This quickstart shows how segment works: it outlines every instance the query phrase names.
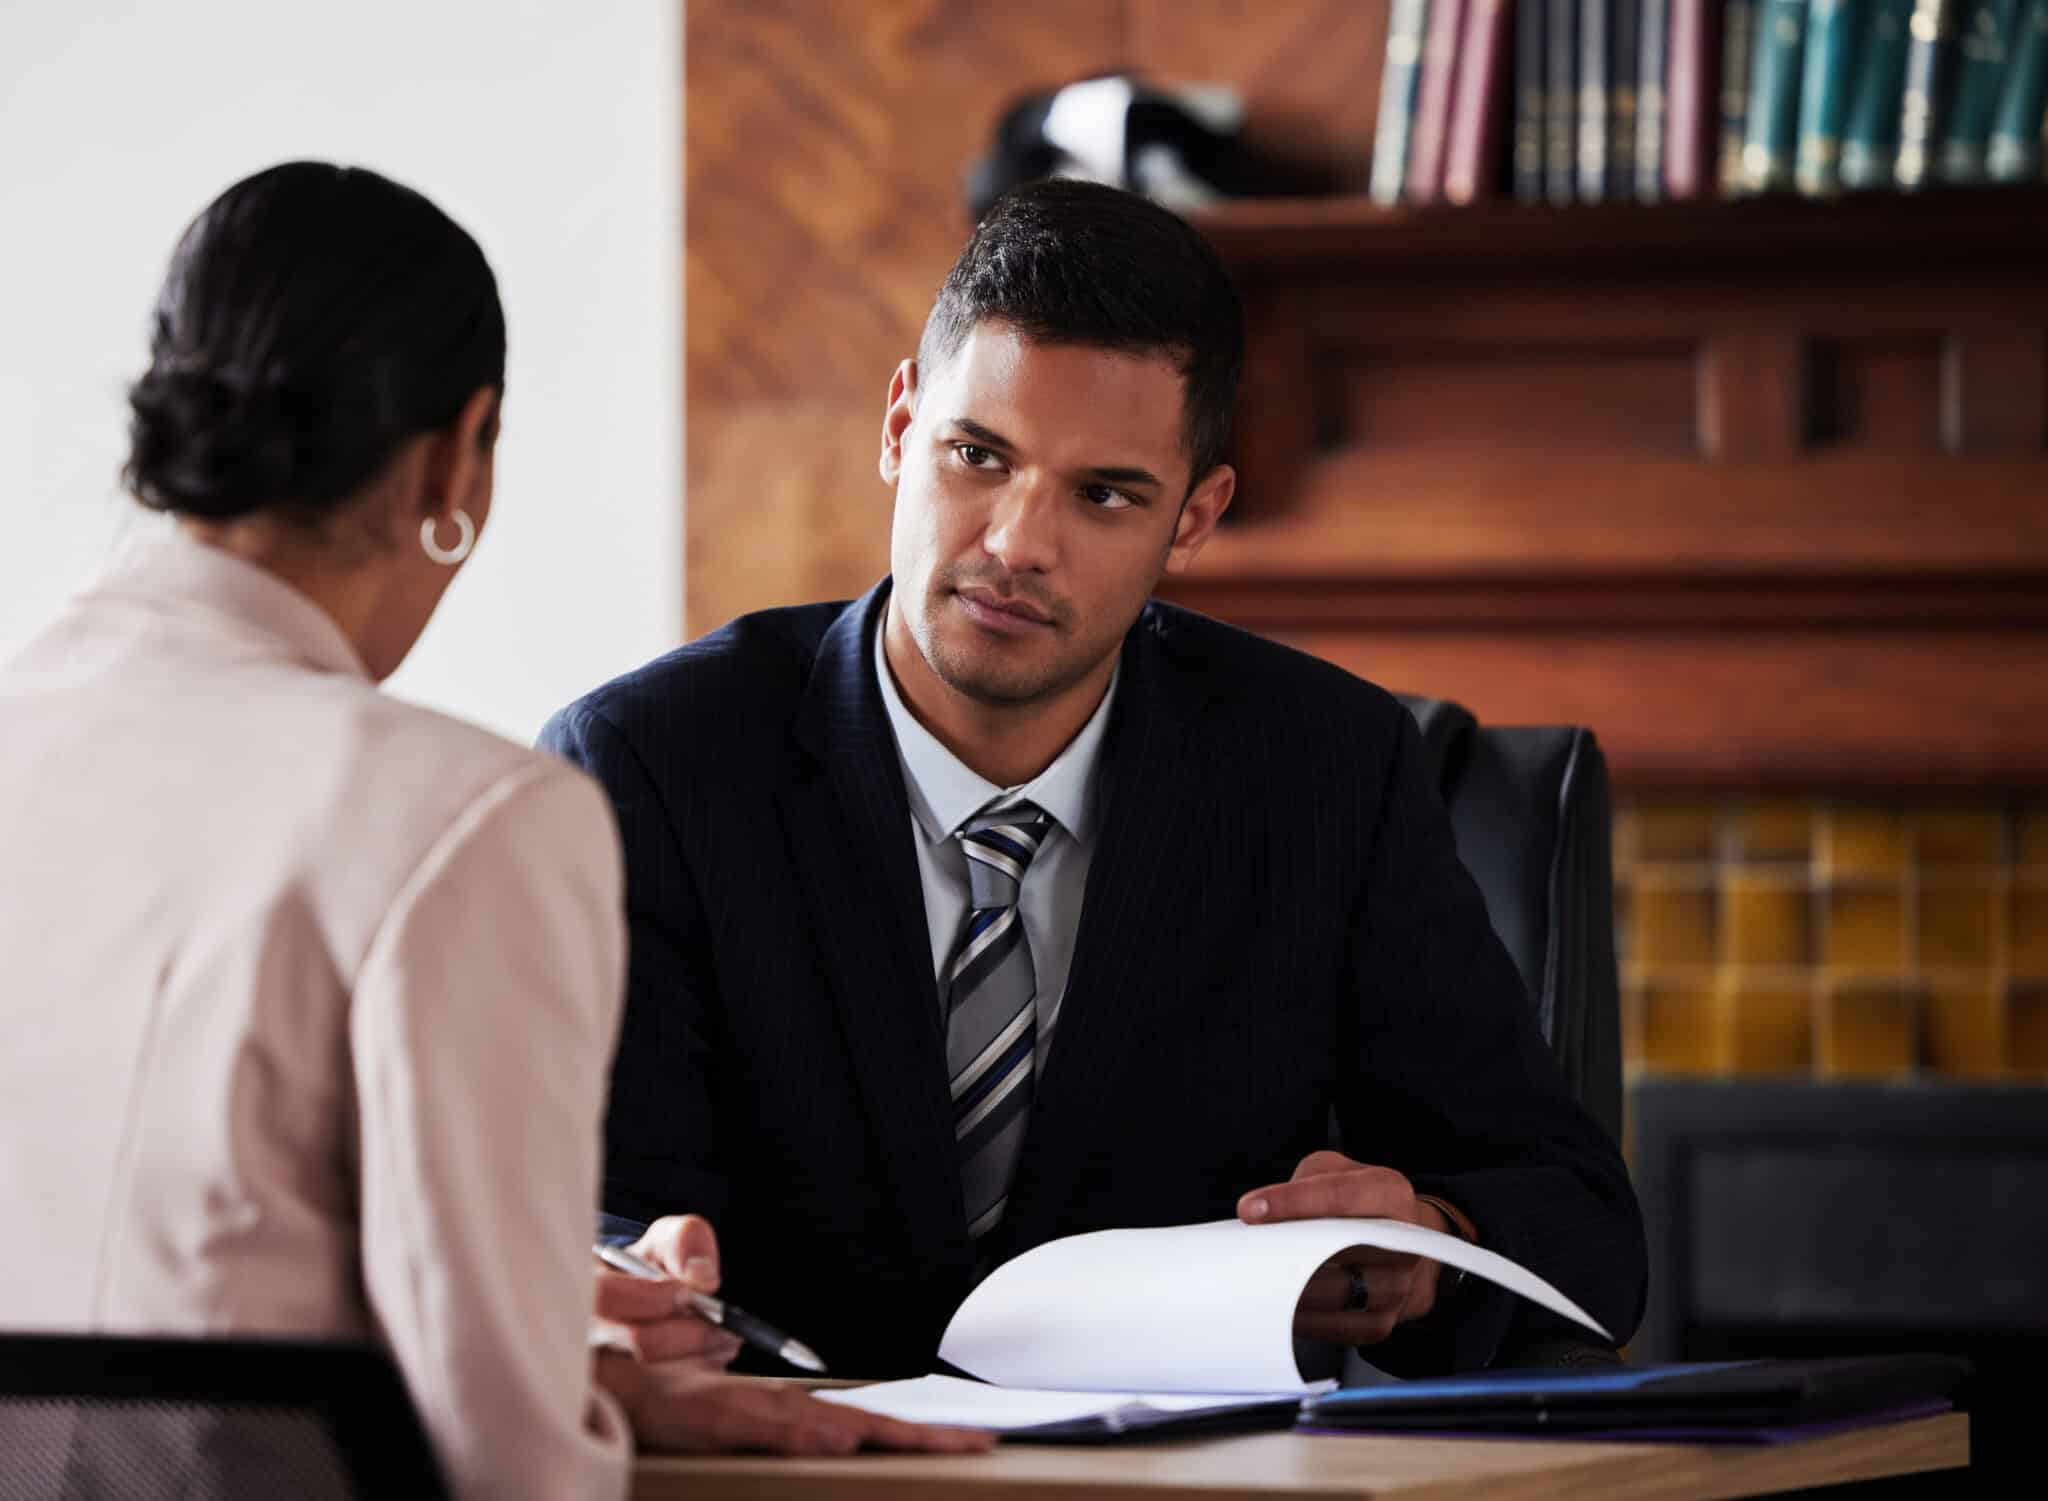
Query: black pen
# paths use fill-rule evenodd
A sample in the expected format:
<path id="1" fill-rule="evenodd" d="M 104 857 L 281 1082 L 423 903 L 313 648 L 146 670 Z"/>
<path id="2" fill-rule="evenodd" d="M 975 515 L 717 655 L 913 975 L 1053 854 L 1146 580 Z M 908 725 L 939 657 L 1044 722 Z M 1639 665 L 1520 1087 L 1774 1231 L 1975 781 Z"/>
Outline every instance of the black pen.
<path id="1" fill-rule="evenodd" d="M 697 1312 L 709 1321 L 728 1330 L 746 1342 L 797 1367 L 824 1376 L 827 1367 L 809 1347 L 723 1299 L 683 1287 Z M 628 1249 L 599 1242 L 593 1248 L 598 1259 L 611 1268 L 639 1278 L 654 1280 L 672 1280 L 668 1273 Z"/>

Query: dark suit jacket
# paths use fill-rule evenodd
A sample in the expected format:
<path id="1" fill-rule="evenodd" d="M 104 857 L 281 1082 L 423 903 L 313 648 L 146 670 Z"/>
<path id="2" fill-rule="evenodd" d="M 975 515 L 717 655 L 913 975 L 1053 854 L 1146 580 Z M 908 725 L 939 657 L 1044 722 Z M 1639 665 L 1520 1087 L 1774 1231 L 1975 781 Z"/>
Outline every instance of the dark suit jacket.
<path id="1" fill-rule="evenodd" d="M 1426 774 L 1414 722 L 1388 694 L 1329 665 L 1171 605 L 1151 602 L 1128 635 L 1102 763 L 1104 810 L 1061 1016 L 993 1251 L 1000 1259 L 1065 1234 L 1228 1218 L 1245 1189 L 1288 1178 L 1301 1156 L 1326 1145 L 1333 1106 L 1350 1156 L 1395 1167 L 1468 1212 L 1486 1243 L 1551 1280 L 1625 1340 L 1639 1319 L 1647 1271 L 1640 1217 L 1618 1150 L 1565 1090 Z M 952 1139 L 941 1021 L 900 763 L 873 670 L 872 643 L 889 584 L 858 600 L 751 614 L 596 691 L 553 718 L 542 742 L 597 775 L 614 799 L 626 850 L 631 938 L 629 995 L 606 1125 L 605 1210 L 640 1221 L 683 1210 L 709 1215 L 719 1231 L 729 1295 L 814 1345 L 835 1372 L 881 1377 L 924 1373 L 973 1273 Z M 1406 1372 L 1478 1366 L 1517 1340 L 1568 1328 L 1509 1295 L 1471 1282 L 1371 1357 Z"/>

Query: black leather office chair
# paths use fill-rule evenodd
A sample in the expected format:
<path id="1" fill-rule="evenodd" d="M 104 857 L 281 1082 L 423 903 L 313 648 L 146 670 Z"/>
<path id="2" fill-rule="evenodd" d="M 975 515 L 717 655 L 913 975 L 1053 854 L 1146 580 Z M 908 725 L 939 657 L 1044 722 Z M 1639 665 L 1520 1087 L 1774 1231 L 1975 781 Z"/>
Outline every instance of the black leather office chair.
<path id="1" fill-rule="evenodd" d="M 254 1339 L 186 1339 L 0 1333 L 0 1501 L 240 1501 L 253 1497 L 291 1497 L 298 1501 L 346 1501 L 371 1497 L 443 1498 L 448 1494 L 395 1367 L 383 1352 L 355 1345 Z"/>
<path id="2" fill-rule="evenodd" d="M 1620 1141 L 1622 1108 L 1619 990 L 1614 946 L 1610 802 L 1604 758 L 1590 730 L 1577 727 L 1480 727 L 1471 712 L 1450 701 L 1400 695 L 1418 723 L 1452 821 L 1461 857 L 1483 892 L 1492 922 L 1520 971 L 1543 1032 L 1577 1097 L 1616 1141 Z"/>

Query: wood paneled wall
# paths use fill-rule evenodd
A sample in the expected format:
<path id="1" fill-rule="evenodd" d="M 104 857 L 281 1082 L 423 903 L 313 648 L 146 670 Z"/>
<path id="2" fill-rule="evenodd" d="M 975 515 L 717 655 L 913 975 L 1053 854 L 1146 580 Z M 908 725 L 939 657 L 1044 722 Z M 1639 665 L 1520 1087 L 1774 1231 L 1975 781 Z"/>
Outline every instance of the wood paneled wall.
<path id="1" fill-rule="evenodd" d="M 686 88 L 687 631 L 694 636 L 747 609 L 858 593 L 886 570 L 890 496 L 875 472 L 886 386 L 897 361 L 913 351 L 931 300 L 969 227 L 961 182 L 1003 108 L 1016 94 L 1111 68 L 1135 67 L 1163 80 L 1230 83 L 1244 91 L 1259 138 L 1317 161 L 1335 181 L 1364 182 L 1386 26 L 1387 0 L 802 0 L 688 0 Z"/>
<path id="2" fill-rule="evenodd" d="M 1231 205 L 1203 221 L 1244 288 L 1255 336 L 1237 416 L 1238 499 L 1227 527 L 1172 596 L 1297 645 L 1385 684 L 1459 699 L 1491 722 L 1575 722 L 1595 726 L 1624 787 L 2038 787 L 2048 782 L 2048 258 L 2048 192 L 1997 192 L 1653 206 L 1391 210 L 1340 199 Z"/>

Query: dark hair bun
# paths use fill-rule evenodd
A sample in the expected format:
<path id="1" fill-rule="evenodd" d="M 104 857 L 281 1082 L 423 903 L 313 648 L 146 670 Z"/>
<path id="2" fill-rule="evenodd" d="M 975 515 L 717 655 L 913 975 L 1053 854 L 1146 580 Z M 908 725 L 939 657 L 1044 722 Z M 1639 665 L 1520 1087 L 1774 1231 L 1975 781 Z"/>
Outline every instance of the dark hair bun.
<path id="1" fill-rule="evenodd" d="M 155 310 L 150 368 L 129 390 L 131 450 L 123 476 L 135 496 L 153 509 L 227 520 L 267 508 L 317 516 L 358 491 L 410 436 L 445 427 L 479 389 L 503 387 L 506 334 L 494 277 L 474 240 L 423 196 L 366 170 L 298 161 L 273 167 L 235 184 L 198 216 L 180 239 Z"/>
<path id="2" fill-rule="evenodd" d="M 215 371 L 153 368 L 129 389 L 131 453 L 123 476 L 132 492 L 151 508 L 224 520 L 245 514 L 269 500 L 301 493 L 301 441 L 280 389 Z"/>

